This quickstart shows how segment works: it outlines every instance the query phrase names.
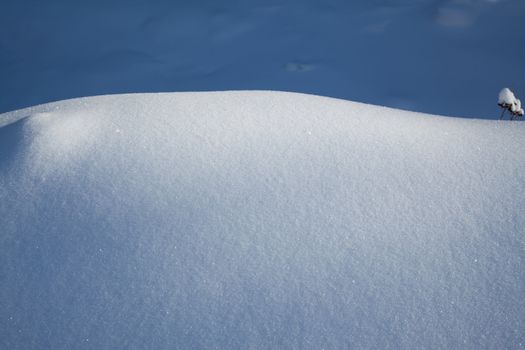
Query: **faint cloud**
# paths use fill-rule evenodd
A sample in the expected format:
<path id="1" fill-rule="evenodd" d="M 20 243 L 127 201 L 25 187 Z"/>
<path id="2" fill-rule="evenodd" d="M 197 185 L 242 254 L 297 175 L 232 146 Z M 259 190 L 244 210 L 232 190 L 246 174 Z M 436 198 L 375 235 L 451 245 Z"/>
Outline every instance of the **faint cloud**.
<path id="1" fill-rule="evenodd" d="M 465 9 L 449 8 L 438 8 L 436 15 L 436 22 L 441 25 L 447 27 L 467 27 L 473 24 L 476 16 L 471 12 Z"/>
<path id="2" fill-rule="evenodd" d="M 445 27 L 462 28 L 471 26 L 477 19 L 481 13 L 492 10 L 495 4 L 499 4 L 504 2 L 507 0 L 449 0 L 447 1 L 442 1 L 435 11 L 435 22 L 440 25 Z"/>
<path id="3" fill-rule="evenodd" d="M 365 32 L 372 33 L 381 33 L 385 31 L 390 24 L 392 22 L 389 20 L 385 20 L 385 21 L 374 23 L 364 28 Z"/>
<path id="4" fill-rule="evenodd" d="M 309 63 L 293 62 L 289 62 L 284 65 L 284 69 L 289 72 L 306 72 L 311 71 L 315 69 L 315 65 Z"/>

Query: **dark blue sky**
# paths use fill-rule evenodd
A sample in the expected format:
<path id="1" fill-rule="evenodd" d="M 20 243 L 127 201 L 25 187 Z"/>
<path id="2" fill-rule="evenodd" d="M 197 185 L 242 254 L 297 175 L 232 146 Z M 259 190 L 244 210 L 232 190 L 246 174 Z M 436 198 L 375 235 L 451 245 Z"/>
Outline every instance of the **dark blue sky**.
<path id="1" fill-rule="evenodd" d="M 514 90 L 518 98 L 525 99 L 525 73 L 523 64 L 525 36 L 522 19 L 525 12 L 525 2 L 518 0 L 467 0 L 283 1 L 114 1 L 110 2 L 40 1 L 3 1 L 0 17 L 0 112 L 61 99 L 92 95 L 132 92 L 268 89 L 304 92 L 445 115 L 492 118 L 498 117 L 497 92 L 506 86 Z"/>

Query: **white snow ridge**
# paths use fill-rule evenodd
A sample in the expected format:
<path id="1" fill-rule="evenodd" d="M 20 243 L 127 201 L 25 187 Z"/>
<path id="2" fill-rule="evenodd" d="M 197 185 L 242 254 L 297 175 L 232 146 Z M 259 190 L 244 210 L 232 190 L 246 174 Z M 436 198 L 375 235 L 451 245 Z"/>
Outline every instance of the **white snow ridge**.
<path id="1" fill-rule="evenodd" d="M 525 123 L 458 119 L 425 115 L 309 95 L 273 92 L 227 92 L 119 95 L 68 100 L 0 115 L 0 349 L 515 349 L 525 345 Z"/>

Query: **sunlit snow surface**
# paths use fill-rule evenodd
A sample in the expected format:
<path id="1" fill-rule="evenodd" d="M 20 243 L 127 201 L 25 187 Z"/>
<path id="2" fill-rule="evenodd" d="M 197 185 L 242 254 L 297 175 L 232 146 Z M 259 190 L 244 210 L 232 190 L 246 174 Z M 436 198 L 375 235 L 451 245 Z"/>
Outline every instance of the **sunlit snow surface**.
<path id="1" fill-rule="evenodd" d="M 367 349 L 517 349 L 525 347 L 525 126 L 523 122 L 466 120 L 418 114 L 314 96 L 272 92 L 228 92 L 105 96 L 65 101 L 0 115 L 0 345 L 1 349 Z"/>

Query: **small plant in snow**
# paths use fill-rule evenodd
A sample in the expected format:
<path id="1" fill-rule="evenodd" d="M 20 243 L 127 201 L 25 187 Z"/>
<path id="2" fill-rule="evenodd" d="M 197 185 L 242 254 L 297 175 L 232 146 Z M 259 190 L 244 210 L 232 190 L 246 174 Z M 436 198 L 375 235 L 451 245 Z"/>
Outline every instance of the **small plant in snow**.
<path id="1" fill-rule="evenodd" d="M 515 97 L 514 93 L 508 88 L 505 88 L 500 91 L 499 95 L 498 104 L 503 110 L 499 120 L 501 120 L 507 110 L 511 113 L 510 119 L 513 120 L 516 118 L 522 117 L 524 115 L 524 111 L 521 106 L 521 101 Z"/>

